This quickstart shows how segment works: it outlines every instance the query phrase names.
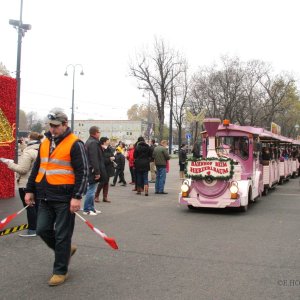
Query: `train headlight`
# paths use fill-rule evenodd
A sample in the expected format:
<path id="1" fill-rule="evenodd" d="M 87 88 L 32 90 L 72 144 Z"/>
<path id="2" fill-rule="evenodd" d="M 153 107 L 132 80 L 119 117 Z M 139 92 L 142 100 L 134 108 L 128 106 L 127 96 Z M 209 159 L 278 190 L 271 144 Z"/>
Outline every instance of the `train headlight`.
<path id="1" fill-rule="evenodd" d="M 182 185 L 181 188 L 182 197 L 187 197 L 189 192 L 189 185 L 187 180 L 185 180 Z"/>
<path id="2" fill-rule="evenodd" d="M 238 183 L 234 181 L 231 184 L 230 188 L 229 188 L 231 195 L 231 199 L 237 199 L 238 197 L 238 193 L 239 189 L 238 188 Z"/>

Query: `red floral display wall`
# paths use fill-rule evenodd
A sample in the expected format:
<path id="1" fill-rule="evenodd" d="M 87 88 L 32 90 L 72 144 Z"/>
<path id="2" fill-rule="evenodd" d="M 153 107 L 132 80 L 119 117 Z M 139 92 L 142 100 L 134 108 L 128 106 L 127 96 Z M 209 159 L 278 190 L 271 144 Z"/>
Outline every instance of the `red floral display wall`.
<path id="1" fill-rule="evenodd" d="M 16 95 L 17 83 L 16 79 L 5 76 L 0 76 L 0 156 L 5 158 L 14 159 L 15 153 L 15 146 L 16 140 L 15 136 L 16 132 L 15 128 L 16 118 Z M 15 193 L 15 179 L 14 172 L 8 169 L 6 164 L 0 163 L 0 199 L 2 199 L 14 197 Z"/>

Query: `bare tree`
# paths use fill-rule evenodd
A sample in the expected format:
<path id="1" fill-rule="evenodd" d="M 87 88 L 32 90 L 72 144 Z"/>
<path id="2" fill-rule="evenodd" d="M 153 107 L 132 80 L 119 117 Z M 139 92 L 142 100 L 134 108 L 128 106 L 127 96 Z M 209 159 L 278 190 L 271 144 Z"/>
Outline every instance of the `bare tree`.
<path id="1" fill-rule="evenodd" d="M 174 85 L 174 93 L 173 91 L 174 98 L 173 109 L 172 111 L 174 120 L 178 129 L 178 145 L 180 146 L 182 143 L 182 130 L 185 113 L 185 110 L 190 90 L 190 80 L 188 74 L 188 67 L 186 62 L 185 65 L 183 69 L 183 72 L 178 76 L 174 82 L 173 87 Z"/>
<path id="2" fill-rule="evenodd" d="M 183 60 L 178 53 L 166 46 L 164 41 L 155 39 L 154 48 L 153 53 L 142 53 L 138 55 L 135 62 L 130 63 L 130 75 L 134 77 L 138 80 L 138 88 L 150 92 L 152 95 L 157 108 L 159 123 L 159 139 L 161 140 L 163 136 L 163 132 L 165 115 L 165 106 L 171 86 L 172 82 L 182 71 L 182 64 Z"/>
<path id="3" fill-rule="evenodd" d="M 260 82 L 266 93 L 262 109 L 264 113 L 264 119 L 263 126 L 270 126 L 271 122 L 275 122 L 276 115 L 284 111 L 283 101 L 287 99 L 295 81 L 290 75 L 277 75 L 273 76 L 267 73 L 260 81 Z"/>

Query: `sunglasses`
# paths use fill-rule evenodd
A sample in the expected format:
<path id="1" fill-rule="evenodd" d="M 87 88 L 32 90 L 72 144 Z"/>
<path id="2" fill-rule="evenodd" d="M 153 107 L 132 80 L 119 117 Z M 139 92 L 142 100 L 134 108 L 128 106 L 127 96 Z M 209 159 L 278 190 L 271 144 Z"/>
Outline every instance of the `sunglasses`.
<path id="1" fill-rule="evenodd" d="M 56 119 L 56 115 L 51 113 L 47 115 L 48 119 L 51 120 L 55 120 Z"/>

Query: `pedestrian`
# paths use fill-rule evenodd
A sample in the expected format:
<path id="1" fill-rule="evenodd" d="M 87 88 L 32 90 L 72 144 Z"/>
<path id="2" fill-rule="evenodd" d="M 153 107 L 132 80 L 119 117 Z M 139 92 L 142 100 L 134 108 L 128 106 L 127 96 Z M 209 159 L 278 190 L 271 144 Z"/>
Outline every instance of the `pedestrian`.
<path id="1" fill-rule="evenodd" d="M 179 176 L 180 174 L 180 179 L 184 179 L 185 175 L 184 173 L 185 165 L 187 158 L 187 146 L 184 144 L 183 143 L 180 147 L 179 154 L 179 160 L 180 172 Z"/>
<path id="2" fill-rule="evenodd" d="M 20 198 L 22 202 L 24 207 L 26 206 L 25 199 L 25 190 L 28 179 L 38 154 L 38 150 L 40 146 L 41 140 L 44 136 L 42 134 L 35 132 L 30 132 L 28 138 L 28 142 L 26 146 L 23 150 L 19 160 L 18 164 L 16 164 L 11 160 L 5 159 L 1 159 L 2 162 L 6 163 L 9 169 L 13 170 L 17 174 L 16 179 Z M 28 230 L 19 234 L 20 237 L 32 237 L 36 236 L 37 213 L 38 207 L 38 200 L 35 205 L 26 209 L 27 212 Z"/>
<path id="3" fill-rule="evenodd" d="M 100 145 L 102 153 L 102 157 L 104 158 L 104 163 L 107 177 L 105 181 L 101 180 L 100 181 L 97 188 L 95 195 L 95 202 L 100 202 L 99 197 L 101 190 L 103 190 L 103 202 L 111 203 L 109 202 L 111 202 L 108 198 L 109 182 L 109 178 L 114 176 L 115 172 L 113 162 L 115 159 L 112 148 L 110 145 L 110 141 L 108 137 L 101 137 L 100 140 Z"/>
<path id="4" fill-rule="evenodd" d="M 153 156 L 156 167 L 157 172 L 156 175 L 155 190 L 155 194 L 166 194 L 168 193 L 164 191 L 165 182 L 166 178 L 166 170 L 167 162 L 170 158 L 170 156 L 167 149 L 167 142 L 166 140 L 162 140 L 159 145 L 155 148 L 153 152 Z"/>
<path id="5" fill-rule="evenodd" d="M 86 190 L 87 185 L 88 165 L 84 144 L 73 134 L 68 126 L 68 118 L 62 111 L 57 111 L 48 115 L 50 129 L 45 135 L 46 137 L 41 144 L 38 155 L 28 180 L 26 188 L 25 201 L 27 205 L 33 205 L 35 201 L 40 201 L 38 212 L 37 225 L 37 233 L 48 246 L 54 250 L 55 257 L 53 268 L 53 274 L 48 283 L 51 286 L 56 286 L 64 283 L 67 278 L 68 269 L 70 257 L 75 254 L 77 247 L 71 243 L 75 222 L 75 212 L 79 211 L 82 197 Z"/>
<path id="6" fill-rule="evenodd" d="M 90 135 L 88 139 L 85 144 L 86 151 L 88 160 L 89 171 L 87 192 L 86 192 L 83 210 L 83 215 L 88 215 L 95 216 L 101 212 L 100 210 L 96 210 L 94 204 L 95 193 L 99 182 L 106 182 L 108 176 L 107 176 L 104 163 L 104 159 L 102 156 L 102 152 L 99 139 L 100 137 L 100 132 L 99 127 L 95 126 L 91 126 L 89 130 Z"/>
<path id="7" fill-rule="evenodd" d="M 196 142 L 195 142 L 192 149 L 192 154 L 193 158 L 201 158 L 200 149 L 200 147 L 198 143 Z"/>
<path id="8" fill-rule="evenodd" d="M 151 150 L 150 147 L 145 141 L 143 137 L 139 137 L 134 151 L 134 157 L 135 161 L 134 161 L 136 172 L 137 194 L 141 194 L 141 192 L 145 191 L 145 196 L 148 196 L 149 185 L 148 184 L 148 173 L 150 169 Z"/>
<path id="9" fill-rule="evenodd" d="M 125 161 L 125 157 L 122 152 L 122 148 L 120 146 L 116 147 L 115 163 L 117 164 L 113 181 L 114 182 L 110 185 L 115 187 L 118 177 L 120 178 L 119 183 L 122 183 L 122 186 L 126 186 L 126 182 L 124 176 Z"/>
<path id="10" fill-rule="evenodd" d="M 151 180 L 148 182 L 153 183 L 155 183 L 156 179 L 156 169 L 153 157 L 152 157 L 154 149 L 156 146 L 156 144 L 155 139 L 151 139 L 150 150 L 151 148 L 151 153 L 150 168 Z"/>
<path id="11" fill-rule="evenodd" d="M 135 177 L 134 160 L 134 145 L 132 144 L 130 144 L 128 149 L 126 158 L 127 158 L 129 164 L 129 168 L 131 176 L 131 182 L 129 184 L 135 185 L 136 180 Z"/>

